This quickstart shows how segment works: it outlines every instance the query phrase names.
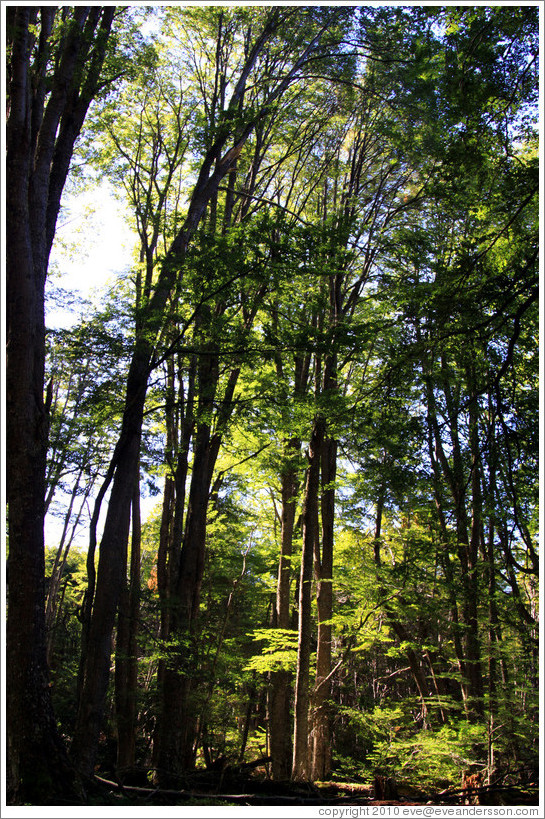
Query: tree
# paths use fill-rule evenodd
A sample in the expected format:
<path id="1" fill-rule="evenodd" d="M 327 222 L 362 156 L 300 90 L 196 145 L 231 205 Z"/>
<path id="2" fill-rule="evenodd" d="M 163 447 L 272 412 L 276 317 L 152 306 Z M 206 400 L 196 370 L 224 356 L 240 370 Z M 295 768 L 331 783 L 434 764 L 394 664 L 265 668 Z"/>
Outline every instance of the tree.
<path id="1" fill-rule="evenodd" d="M 331 25 L 346 16 L 345 12 L 332 10 L 324 14 L 308 11 L 309 43 L 280 61 L 274 78 L 269 78 L 268 48 L 280 46 L 279 33 L 286 37 L 293 26 L 293 11 L 273 9 L 260 15 L 258 34 L 246 27 L 247 38 L 237 56 L 231 95 L 218 110 L 212 133 L 204 132 L 204 149 L 183 223 L 172 240 L 161 265 L 149 299 L 139 312 L 136 339 L 127 382 L 125 410 L 119 439 L 111 469 L 111 489 L 101 545 L 93 612 L 89 632 L 89 650 L 86 658 L 77 729 L 71 751 L 84 771 L 92 771 L 108 679 L 111 638 L 121 586 L 125 571 L 131 500 L 135 485 L 143 416 L 149 376 L 155 365 L 155 343 L 164 326 L 164 313 L 169 298 L 180 284 L 186 253 L 208 205 L 216 196 L 221 182 L 230 171 L 256 125 L 272 111 L 286 90 L 303 75 L 309 57 L 330 47 L 322 43 Z M 195 531 L 187 540 L 187 559 L 180 563 L 180 577 L 195 579 L 197 592 L 185 614 L 190 615 L 198 603 L 199 575 L 202 563 L 203 515 L 199 513 Z M 201 472 L 193 471 L 193 510 L 205 510 L 207 471 L 206 467 Z M 205 423 L 199 433 L 201 450 L 206 460 L 210 432 Z M 251 99 L 245 94 L 249 78 L 255 74 L 255 96 Z M 220 46 L 226 34 L 220 19 L 215 38 Z M 202 377 L 206 375 L 203 368 L 215 365 L 213 360 L 201 363 Z M 213 392 L 205 400 L 213 400 Z"/>
<path id="2" fill-rule="evenodd" d="M 22 471 L 10 493 L 10 641 L 25 591 L 35 610 L 21 612 L 30 647 L 29 705 L 16 672 L 10 677 L 10 739 L 19 743 L 10 780 L 11 800 L 40 800 L 24 767 L 26 745 L 40 783 L 60 773 L 45 799 L 79 799 L 57 729 L 72 740 L 72 760 L 82 774 L 150 779 L 167 788 L 221 771 L 221 783 L 259 764 L 275 779 L 327 780 L 337 773 L 418 778 L 435 792 L 457 784 L 469 766 L 494 781 L 516 781 L 536 766 L 538 670 L 537 421 L 537 143 L 534 131 L 536 16 L 533 8 L 381 8 L 170 8 L 114 13 L 98 91 L 73 165 L 110 179 L 128 206 L 140 243 L 129 272 L 101 307 L 69 330 L 46 333 L 48 395 L 38 343 L 38 400 L 19 404 L 51 427 L 32 439 L 36 464 L 9 449 Z M 15 10 L 8 20 L 25 19 L 38 116 L 42 65 L 45 124 L 61 94 L 55 84 L 74 49 L 80 53 L 66 100 L 82 95 L 105 9 Z M 45 582 L 36 538 L 31 561 L 23 562 L 22 511 L 59 516 L 63 532 L 55 549 L 48 549 Z M 9 342 L 22 355 L 23 337 L 17 299 L 30 279 L 13 276 L 40 243 L 10 260 Z M 10 202 L 22 203 L 14 182 L 17 157 L 26 156 L 35 206 L 38 165 L 22 148 L 9 134 Z M 129 21 L 144 20 L 155 41 L 145 51 L 145 69 L 124 59 L 135 47 Z M 25 37 L 13 26 L 8 51 L 13 69 Z M 12 411 L 9 429 L 16 446 L 30 447 L 29 428 L 21 434 Z M 143 504 L 164 479 L 162 498 L 146 522 Z M 76 525 L 90 530 L 87 554 L 74 549 Z M 34 158 L 41 159 L 46 132 L 38 122 Z M 11 370 L 9 410 L 15 409 L 16 378 Z M 115 75 L 123 79 L 115 95 L 104 94 Z M 19 671 L 24 653 L 7 647 Z M 17 99 L 19 74 L 12 70 L 12 98 Z M 114 60 L 110 36 L 125 54 Z M 39 62 L 49 42 L 51 61 Z M 62 115 L 52 140 L 64 133 Z"/>
<path id="3" fill-rule="evenodd" d="M 44 287 L 60 202 L 76 140 L 90 104 L 103 85 L 102 70 L 115 11 L 114 7 L 38 8 L 26 6 L 8 9 L 9 98 L 6 128 L 7 290 L 7 430 L 8 452 L 7 494 L 10 545 L 7 641 L 8 747 L 7 787 L 10 800 L 47 801 L 71 779 L 64 751 L 57 733 L 48 691 L 44 615 L 44 514 L 46 457 L 51 396 L 44 393 L 45 331 L 44 320 Z"/>
<path id="4" fill-rule="evenodd" d="M 141 525 L 140 512 L 140 483 L 136 485 L 131 513 L 132 531 L 130 557 L 130 574 L 124 589 L 122 589 L 118 617 L 116 645 L 115 684 L 117 732 L 117 772 L 122 777 L 126 777 L 135 766 L 138 680 L 138 632 L 140 616 Z"/>

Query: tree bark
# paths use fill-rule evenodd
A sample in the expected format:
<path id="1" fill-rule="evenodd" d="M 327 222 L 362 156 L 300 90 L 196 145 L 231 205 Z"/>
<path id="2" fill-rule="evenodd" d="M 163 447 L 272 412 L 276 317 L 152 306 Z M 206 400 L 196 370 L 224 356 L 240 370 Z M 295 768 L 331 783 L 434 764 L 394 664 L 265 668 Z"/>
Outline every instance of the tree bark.
<path id="1" fill-rule="evenodd" d="M 194 758 L 193 740 L 196 734 L 197 709 L 193 707 L 190 698 L 197 659 L 193 631 L 198 612 L 205 554 L 207 510 L 211 478 L 209 480 L 210 428 L 207 423 L 200 423 L 197 428 L 192 477 L 189 494 L 186 524 L 174 594 L 171 603 L 170 641 L 179 640 L 181 644 L 170 648 L 165 663 L 161 701 L 161 730 L 158 739 L 158 781 L 161 787 L 178 782 L 180 774 L 193 766 Z"/>
<path id="2" fill-rule="evenodd" d="M 115 694 L 117 733 L 117 761 L 116 765 L 118 776 L 122 779 L 135 767 L 138 682 L 138 631 L 140 612 L 141 526 L 140 513 L 140 489 L 137 481 L 132 506 L 132 527 L 129 581 L 122 590 L 121 603 L 119 609 L 116 642 L 115 683 Z"/>
<path id="3" fill-rule="evenodd" d="M 87 651 L 84 661 L 81 691 L 75 732 L 71 752 L 81 770 L 89 777 L 93 772 L 96 749 L 103 717 L 103 708 L 109 678 L 112 637 L 120 594 L 125 581 L 131 505 L 138 478 L 140 451 L 140 441 L 150 353 L 146 342 L 137 351 L 131 364 L 126 393 L 126 407 L 116 461 L 115 470 L 101 544 L 95 594 L 89 627 Z"/>
<path id="4" fill-rule="evenodd" d="M 468 652 L 467 660 L 474 711 L 479 718 L 484 717 L 484 692 L 479 629 L 478 606 L 479 599 L 478 564 L 480 549 L 484 539 L 483 524 L 481 473 L 482 469 L 479 440 L 478 418 L 478 405 L 475 380 L 474 365 L 468 365 L 467 377 L 469 392 L 469 437 L 471 457 L 471 498 L 472 506 L 468 550 L 468 616 L 467 620 L 468 632 L 467 638 Z"/>
<path id="5" fill-rule="evenodd" d="M 60 200 L 74 146 L 90 102 L 95 95 L 114 9 L 78 7 L 70 18 L 66 35 L 58 46 L 51 38 L 56 8 L 18 7 L 11 17 L 11 52 L 8 117 L 6 130 L 7 340 L 7 362 L 6 375 L 7 492 L 9 539 L 7 643 L 7 800 L 47 803 L 54 795 L 73 787 L 74 778 L 58 735 L 50 701 L 46 655 L 44 551 L 45 478 L 49 420 L 48 397 L 44 398 L 45 340 L 44 292 L 48 263 Z M 76 100 L 79 108 L 68 136 L 64 124 L 69 110 Z M 52 76 L 46 78 L 46 69 L 53 54 L 55 66 Z"/>
<path id="6" fill-rule="evenodd" d="M 458 603 L 454 586 L 454 577 L 449 552 L 450 539 L 441 489 L 441 469 L 435 453 L 436 447 L 437 421 L 431 384 L 428 379 L 426 386 L 428 409 L 428 449 L 432 470 L 432 483 L 436 509 L 438 516 L 441 538 L 440 562 L 445 576 L 447 591 L 450 603 L 450 619 L 452 623 L 452 636 L 456 658 L 460 675 L 460 696 L 467 714 L 468 691 L 467 686 L 467 677 L 465 669 L 465 660 L 462 642 L 462 630 L 460 622 Z"/>
<path id="7" fill-rule="evenodd" d="M 312 734 L 312 780 L 325 781 L 331 777 L 331 735 L 328 703 L 331 691 L 331 683 L 328 679 L 331 669 L 332 648 L 333 582 L 333 562 L 336 466 L 337 452 L 337 442 L 332 438 L 326 437 L 323 444 L 321 477 L 322 495 L 321 499 L 322 543 L 321 555 L 316 553 L 314 563 L 318 624 L 318 632 L 315 687 L 312 698 L 313 717 Z"/>
<path id="8" fill-rule="evenodd" d="M 281 475 L 281 496 L 282 500 L 281 523 L 281 547 L 278 574 L 275 627 L 282 629 L 289 629 L 291 624 L 290 611 L 290 592 L 291 562 L 295 516 L 295 507 L 298 489 L 298 479 L 297 470 L 293 463 L 293 458 L 300 452 L 300 439 L 294 438 L 287 441 L 286 454 L 287 461 Z M 290 778 L 292 759 L 292 747 L 290 710 L 292 690 L 291 680 L 293 675 L 285 669 L 271 673 L 269 693 L 269 730 L 272 779 L 285 780 Z"/>
<path id="9" fill-rule="evenodd" d="M 437 453 L 451 492 L 454 508 L 458 557 L 460 564 L 462 586 L 463 590 L 462 613 L 464 628 L 464 665 L 467 682 L 467 713 L 470 720 L 481 718 L 484 714 L 484 707 L 480 641 L 478 626 L 478 580 L 477 575 L 478 545 L 481 534 L 480 511 L 480 484 L 478 474 L 478 453 L 475 449 L 476 417 L 475 398 L 469 385 L 470 398 L 469 405 L 469 433 L 472 468 L 468 479 L 465 473 L 460 438 L 458 407 L 455 406 L 447 375 L 443 380 L 443 389 L 450 429 L 452 467 L 445 454 L 437 425 L 435 430 Z M 466 489 L 468 483 L 471 487 L 474 514 L 471 526 L 468 519 Z"/>
<path id="10" fill-rule="evenodd" d="M 190 364 L 187 391 L 183 389 L 183 372 L 179 370 L 179 405 L 180 419 L 178 425 L 174 419 L 175 394 L 174 359 L 167 361 L 169 371 L 167 401 L 167 446 L 166 459 L 175 465 L 174 474 L 168 474 L 166 478 L 157 566 L 158 588 L 161 610 L 160 639 L 165 646 L 171 637 L 171 617 L 175 613 L 177 602 L 177 587 L 184 522 L 186 489 L 186 481 L 189 469 L 189 449 L 194 427 L 194 398 L 196 358 L 194 355 Z M 164 763 L 161 747 L 165 745 L 163 738 L 169 731 L 169 704 L 171 697 L 168 680 L 165 688 L 165 677 L 167 666 L 166 657 L 161 657 L 158 668 L 157 681 L 160 703 L 153 739 L 153 768 L 159 770 Z"/>
<path id="11" fill-rule="evenodd" d="M 304 506 L 302 515 L 303 525 L 303 547 L 301 565 L 299 596 L 299 630 L 295 696 L 294 742 L 292 770 L 292 780 L 307 781 L 311 778 L 310 759 L 309 713 L 310 697 L 310 682 L 309 678 L 311 646 L 311 609 L 313 560 L 319 537 L 319 512 L 318 503 L 320 458 L 322 442 L 321 437 L 321 425 L 317 420 L 314 425 L 309 447 Z"/>

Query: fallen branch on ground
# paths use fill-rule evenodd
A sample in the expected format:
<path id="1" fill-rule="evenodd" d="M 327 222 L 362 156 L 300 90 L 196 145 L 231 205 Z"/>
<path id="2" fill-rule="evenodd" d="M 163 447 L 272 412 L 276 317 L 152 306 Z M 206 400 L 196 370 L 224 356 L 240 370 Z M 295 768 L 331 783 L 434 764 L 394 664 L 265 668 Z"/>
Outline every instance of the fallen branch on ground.
<path id="1" fill-rule="evenodd" d="M 191 800 L 207 800 L 228 801 L 240 804 L 263 804 L 274 799 L 274 804 L 305 805 L 317 805 L 323 802 L 319 799 L 300 795 L 286 796 L 249 793 L 245 794 L 230 794 L 202 793 L 185 790 L 150 788 L 126 785 L 95 775 L 94 779 L 102 785 L 118 791 L 122 794 L 139 795 L 149 800 L 153 797 L 165 797 L 180 800 L 186 799 Z"/>

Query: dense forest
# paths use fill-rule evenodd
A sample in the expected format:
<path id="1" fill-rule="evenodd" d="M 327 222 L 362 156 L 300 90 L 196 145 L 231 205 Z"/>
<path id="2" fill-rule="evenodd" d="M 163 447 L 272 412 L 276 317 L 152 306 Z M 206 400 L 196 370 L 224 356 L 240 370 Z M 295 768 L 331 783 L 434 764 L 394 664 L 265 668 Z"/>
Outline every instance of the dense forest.
<path id="1" fill-rule="evenodd" d="M 369 803 L 538 804 L 539 733 L 538 404 L 539 242 L 538 5 L 225 5 L 6 6 L 6 224 L 7 722 L 7 804 L 171 804 L 273 804 Z M 71 234 L 58 230 L 75 196 L 106 183 L 114 190 L 136 237 L 132 257 L 94 301 L 63 287 L 62 259 L 84 257 L 92 226 Z M 64 326 L 49 320 L 58 305 L 72 312 Z"/>

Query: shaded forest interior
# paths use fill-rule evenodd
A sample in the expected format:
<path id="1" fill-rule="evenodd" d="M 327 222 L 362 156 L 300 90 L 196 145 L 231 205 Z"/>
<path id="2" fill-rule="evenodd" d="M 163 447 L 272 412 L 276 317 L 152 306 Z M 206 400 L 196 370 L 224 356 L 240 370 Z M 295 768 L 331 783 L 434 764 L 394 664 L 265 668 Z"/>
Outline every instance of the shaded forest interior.
<path id="1" fill-rule="evenodd" d="M 538 5 L 445 6 L 8 7 L 6 15 L 8 111 L 6 123 L 7 317 L 6 415 L 8 544 L 7 623 L 7 797 L 10 804 L 203 804 L 207 797 L 233 804 L 537 804 L 539 755 L 538 358 Z M 133 256 L 100 293 L 79 296 L 62 277 L 70 258 L 84 258 L 93 218 L 71 229 L 71 205 L 85 194 L 107 186 L 122 205 L 134 236 Z"/>

